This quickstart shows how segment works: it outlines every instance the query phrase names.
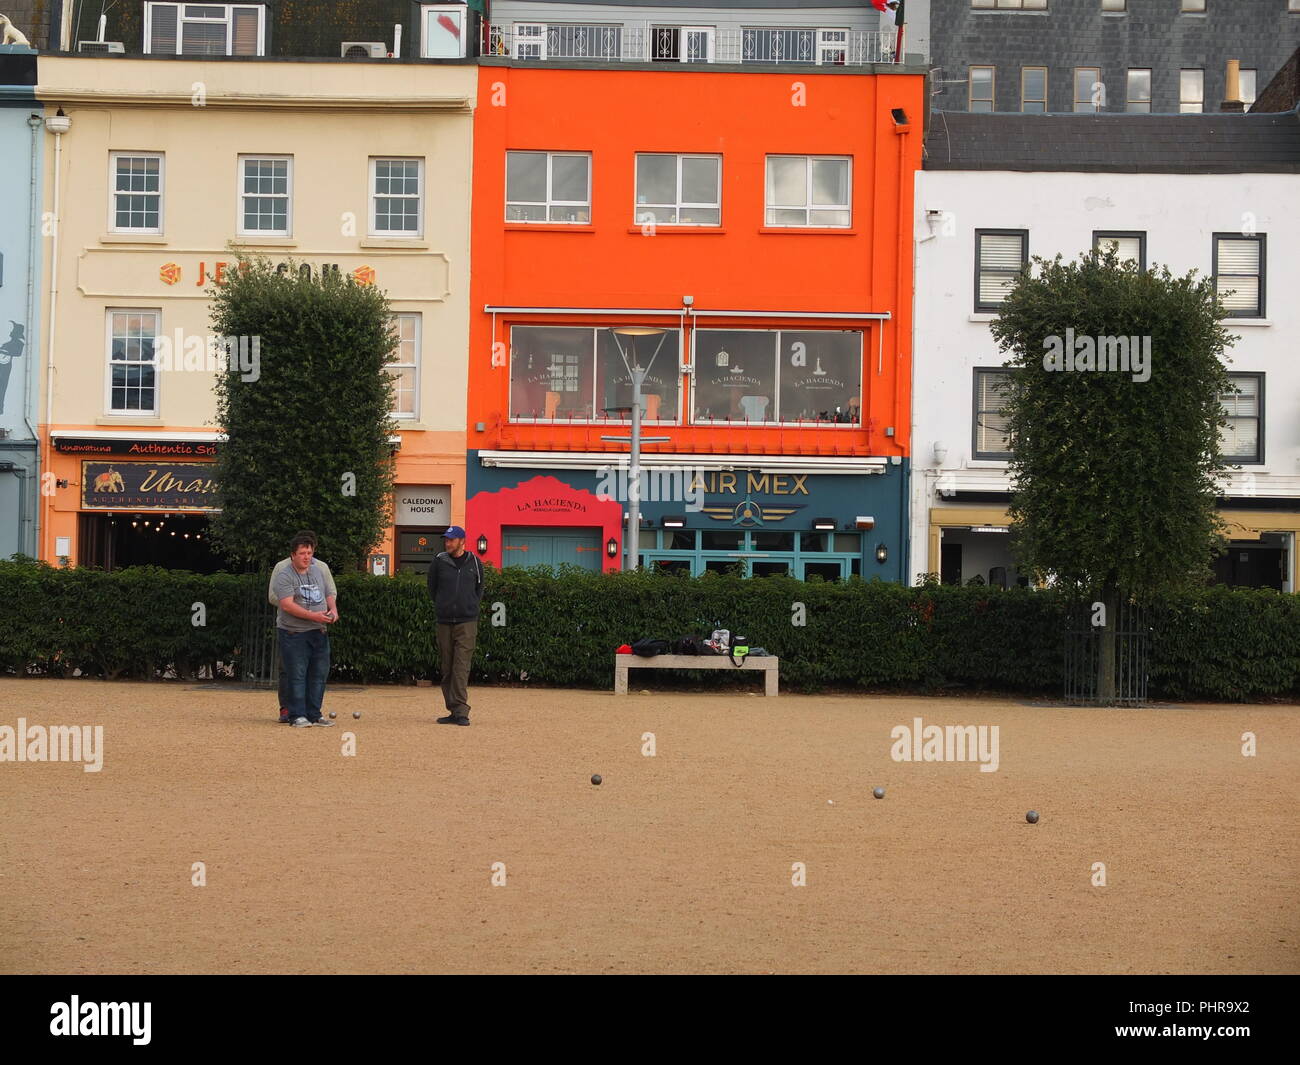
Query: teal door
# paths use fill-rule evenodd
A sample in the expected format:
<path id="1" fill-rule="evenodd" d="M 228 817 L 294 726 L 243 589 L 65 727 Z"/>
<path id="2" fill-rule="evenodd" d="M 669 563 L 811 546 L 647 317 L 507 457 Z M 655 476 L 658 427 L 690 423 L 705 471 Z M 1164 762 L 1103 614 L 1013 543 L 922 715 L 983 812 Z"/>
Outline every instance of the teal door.
<path id="1" fill-rule="evenodd" d="M 503 546 L 502 561 L 504 566 L 521 566 L 526 567 L 572 565 L 597 572 L 602 569 L 602 555 L 601 530 L 597 528 L 507 527 L 503 529 Z"/>

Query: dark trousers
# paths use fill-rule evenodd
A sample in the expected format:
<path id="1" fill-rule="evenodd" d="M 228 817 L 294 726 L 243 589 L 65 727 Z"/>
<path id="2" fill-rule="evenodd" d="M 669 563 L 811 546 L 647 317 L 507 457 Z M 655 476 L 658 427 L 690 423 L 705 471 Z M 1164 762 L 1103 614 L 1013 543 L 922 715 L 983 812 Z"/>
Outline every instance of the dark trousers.
<path id="1" fill-rule="evenodd" d="M 320 629 L 296 633 L 277 628 L 287 700 L 283 705 L 287 707 L 291 721 L 303 716 L 313 722 L 321 718 L 321 711 L 330 665 L 330 646 L 328 634 Z"/>
<path id="2" fill-rule="evenodd" d="M 441 685 L 446 709 L 454 716 L 468 717 L 470 708 L 467 698 L 470 667 L 476 641 L 478 621 L 459 623 L 437 623 L 437 636 L 442 680 Z"/>

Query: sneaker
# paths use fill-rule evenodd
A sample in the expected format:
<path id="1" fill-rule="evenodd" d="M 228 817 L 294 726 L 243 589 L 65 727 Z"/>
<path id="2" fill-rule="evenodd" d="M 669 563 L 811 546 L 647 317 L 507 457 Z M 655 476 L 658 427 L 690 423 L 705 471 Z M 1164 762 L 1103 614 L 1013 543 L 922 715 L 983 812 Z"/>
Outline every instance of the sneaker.
<path id="1" fill-rule="evenodd" d="M 451 724 L 464 726 L 468 726 L 470 722 L 468 717 L 452 714 L 436 719 L 436 723 L 443 724 Z"/>
<path id="2" fill-rule="evenodd" d="M 334 727 L 335 722 L 324 717 L 321 717 L 312 722 L 311 724 L 317 727 Z"/>
<path id="3" fill-rule="evenodd" d="M 279 723 L 284 724 L 289 724 L 290 722 L 289 711 L 285 708 L 281 707 L 279 713 Z"/>
<path id="4" fill-rule="evenodd" d="M 311 726 L 311 722 L 305 717 L 300 717 L 293 720 L 291 723 L 293 728 L 303 728 Z"/>

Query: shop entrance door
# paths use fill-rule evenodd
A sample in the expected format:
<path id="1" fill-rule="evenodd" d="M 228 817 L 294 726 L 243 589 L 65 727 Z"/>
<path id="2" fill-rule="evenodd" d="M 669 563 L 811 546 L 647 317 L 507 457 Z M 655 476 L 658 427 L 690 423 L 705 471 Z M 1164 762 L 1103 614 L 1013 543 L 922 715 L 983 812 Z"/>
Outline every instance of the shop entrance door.
<path id="1" fill-rule="evenodd" d="M 521 566 L 531 568 L 541 566 L 557 567 L 566 564 L 597 572 L 603 568 L 602 557 L 601 530 L 594 528 L 506 527 L 503 531 L 503 566 Z"/>

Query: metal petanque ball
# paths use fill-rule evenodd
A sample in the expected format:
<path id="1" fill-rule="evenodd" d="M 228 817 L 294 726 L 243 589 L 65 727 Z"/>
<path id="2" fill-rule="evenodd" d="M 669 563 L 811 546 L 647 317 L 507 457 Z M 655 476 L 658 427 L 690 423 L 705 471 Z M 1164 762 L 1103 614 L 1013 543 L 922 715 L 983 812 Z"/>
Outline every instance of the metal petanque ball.
<path id="1" fill-rule="evenodd" d="M 877 786 L 873 790 L 873 794 L 874 798 L 878 799 L 882 799 L 885 794 L 885 788 Z"/>
<path id="2" fill-rule="evenodd" d="M 1026 821 L 1031 824 L 1036 824 L 1039 820 L 1039 816 L 1038 812 L 1034 810 L 1031 810 L 1026 813 Z"/>
<path id="3" fill-rule="evenodd" d="M 602 776 L 598 774 L 594 774 L 591 778 L 591 783 L 594 785 L 600 785 L 602 782 Z"/>
<path id="4" fill-rule="evenodd" d="M 361 715 L 361 711 L 354 711 L 353 714 L 354 719 L 360 719 Z"/>
<path id="5" fill-rule="evenodd" d="M 336 716 L 336 712 L 332 711 L 328 715 L 330 719 L 335 719 L 337 715 Z"/>

